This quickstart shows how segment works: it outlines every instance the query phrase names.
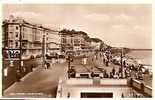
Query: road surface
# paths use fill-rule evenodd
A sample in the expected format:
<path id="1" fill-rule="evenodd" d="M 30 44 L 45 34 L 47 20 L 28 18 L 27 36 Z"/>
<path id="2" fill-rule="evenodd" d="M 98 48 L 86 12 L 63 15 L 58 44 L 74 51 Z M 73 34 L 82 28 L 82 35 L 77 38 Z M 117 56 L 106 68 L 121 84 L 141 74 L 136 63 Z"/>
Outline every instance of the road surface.
<path id="1" fill-rule="evenodd" d="M 23 78 L 21 82 L 17 82 L 15 83 L 7 89 L 4 92 L 4 97 L 54 97 L 56 96 L 56 92 L 59 78 L 60 76 L 64 75 L 64 71 L 67 66 L 66 62 L 61 64 L 53 64 L 50 69 L 44 69 L 40 66 L 34 71 L 28 74 Z"/>

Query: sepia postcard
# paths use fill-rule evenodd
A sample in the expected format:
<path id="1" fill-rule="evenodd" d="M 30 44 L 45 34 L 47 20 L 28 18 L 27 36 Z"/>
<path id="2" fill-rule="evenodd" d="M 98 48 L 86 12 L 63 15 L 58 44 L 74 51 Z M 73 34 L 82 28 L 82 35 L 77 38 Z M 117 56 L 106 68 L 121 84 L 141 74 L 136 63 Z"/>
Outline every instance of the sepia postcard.
<path id="1" fill-rule="evenodd" d="M 5 98 L 113 98 L 111 99 L 120 98 L 152 98 L 153 71 L 152 66 L 152 4 L 26 4 L 2 4 L 2 47 L 2 97 Z"/>

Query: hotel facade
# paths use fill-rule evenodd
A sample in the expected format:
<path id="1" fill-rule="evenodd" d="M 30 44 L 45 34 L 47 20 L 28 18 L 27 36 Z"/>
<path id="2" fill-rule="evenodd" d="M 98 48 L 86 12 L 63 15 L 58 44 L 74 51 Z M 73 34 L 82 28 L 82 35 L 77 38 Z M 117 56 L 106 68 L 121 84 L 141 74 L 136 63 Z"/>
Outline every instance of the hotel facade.
<path id="1" fill-rule="evenodd" d="M 2 44 L 3 48 L 8 49 L 19 49 L 21 45 L 22 50 L 22 56 L 25 57 L 31 56 L 33 55 L 34 57 L 42 54 L 42 46 L 45 45 L 46 47 L 45 53 L 55 52 L 59 52 L 60 50 L 60 39 L 59 32 L 57 30 L 53 30 L 48 28 L 43 27 L 42 25 L 32 24 L 28 22 L 23 19 L 18 17 L 10 16 L 11 17 L 7 20 L 4 20 L 2 26 L 2 30 L 3 34 L 2 39 Z M 45 42 L 43 45 L 43 37 L 45 37 Z M 21 44 L 20 43 L 21 41 Z"/>

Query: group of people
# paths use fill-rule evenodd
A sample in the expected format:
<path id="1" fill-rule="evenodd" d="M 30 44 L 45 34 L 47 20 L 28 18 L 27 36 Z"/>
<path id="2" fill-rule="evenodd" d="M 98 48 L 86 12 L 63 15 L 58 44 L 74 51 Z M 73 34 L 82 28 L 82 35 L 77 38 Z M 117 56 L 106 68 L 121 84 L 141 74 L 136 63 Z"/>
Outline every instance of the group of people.
<path id="1" fill-rule="evenodd" d="M 122 78 L 133 77 L 137 79 L 142 79 L 142 73 L 143 75 L 142 70 L 142 66 L 140 65 L 137 66 L 133 65 L 128 65 L 124 59 L 122 62 L 122 66 L 121 64 L 117 72 L 116 73 L 116 69 L 113 67 L 112 71 L 108 74 L 106 70 L 103 71 L 103 77 L 106 78 Z M 106 66 L 109 66 L 109 63 L 113 63 L 112 60 L 113 57 L 110 51 L 107 51 L 103 52 L 99 52 L 95 54 L 97 60 L 98 55 L 98 53 L 101 58 L 102 56 L 103 62 Z"/>
<path id="2" fill-rule="evenodd" d="M 116 75 L 119 77 L 123 78 L 127 78 L 130 77 L 142 80 L 143 79 L 142 76 L 143 75 L 142 68 L 139 64 L 139 66 L 135 66 L 133 65 L 129 66 L 128 64 L 128 67 L 124 61 L 123 64 L 123 65 L 119 67 L 118 73 L 117 71 L 115 74 L 113 73 L 114 71 L 113 72 L 112 70 L 111 75 L 111 76 Z M 111 69 L 114 70 L 114 69 L 115 68 Z"/>
<path id="3" fill-rule="evenodd" d="M 76 74 L 75 76 L 76 72 L 74 66 L 70 66 L 70 69 L 68 69 L 68 78 L 75 78 Z"/>
<path id="4" fill-rule="evenodd" d="M 143 78 L 142 77 L 143 73 L 142 70 L 142 66 L 141 65 L 137 66 L 131 65 L 133 66 L 125 66 L 124 69 L 125 77 L 131 77 L 142 80 Z"/>
<path id="5" fill-rule="evenodd" d="M 108 73 L 106 69 L 102 70 L 103 74 L 103 78 L 115 78 L 119 79 L 120 78 L 124 78 L 133 77 L 137 79 L 143 79 L 142 77 L 143 73 L 142 71 L 142 67 L 141 65 L 137 66 L 132 65 L 128 65 L 125 60 L 122 62 L 122 66 L 121 66 L 116 70 L 115 64 L 113 67 L 111 71 L 109 72 Z M 105 51 L 107 52 L 96 52 L 94 57 L 92 58 L 92 62 L 95 60 L 99 59 L 99 55 L 101 59 L 102 57 L 103 59 L 103 63 L 107 66 L 109 66 L 109 63 L 112 63 L 112 57 L 113 57 L 110 51 Z M 83 59 L 83 64 L 86 64 L 87 60 L 88 59 Z M 77 72 L 73 71 L 75 75 L 75 73 Z"/>
<path id="6" fill-rule="evenodd" d="M 117 72 L 114 66 L 109 74 L 108 74 L 106 70 L 104 69 L 103 73 L 103 77 L 106 78 L 118 78 L 116 79 L 121 78 L 126 78 L 130 77 L 135 78 L 141 80 L 143 80 L 143 75 L 142 68 L 140 65 L 136 67 L 134 66 L 127 66 L 123 67 L 125 66 L 122 67 L 120 66 Z"/>
<path id="7" fill-rule="evenodd" d="M 106 73 L 108 72 L 105 70 L 103 72 L 103 78 L 115 78 L 116 79 L 123 78 L 122 75 L 121 69 L 120 67 L 118 71 L 115 71 L 117 70 L 113 67 L 110 73 Z"/>
<path id="8" fill-rule="evenodd" d="M 103 59 L 103 63 L 107 66 L 109 66 L 110 61 L 111 63 L 112 56 L 110 51 L 107 51 L 103 53 L 100 53 L 100 57 L 101 55 Z"/>
<path id="9" fill-rule="evenodd" d="M 50 63 L 46 61 L 45 62 L 45 66 L 44 64 L 45 69 L 49 69 L 50 67 Z"/>

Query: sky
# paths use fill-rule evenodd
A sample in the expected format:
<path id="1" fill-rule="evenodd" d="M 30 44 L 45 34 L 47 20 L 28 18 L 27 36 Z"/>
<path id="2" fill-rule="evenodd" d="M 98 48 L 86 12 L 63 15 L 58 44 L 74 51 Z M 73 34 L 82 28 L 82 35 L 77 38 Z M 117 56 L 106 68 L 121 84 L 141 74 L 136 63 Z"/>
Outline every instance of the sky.
<path id="1" fill-rule="evenodd" d="M 87 33 L 91 37 L 99 38 L 105 42 L 107 44 L 116 47 L 142 48 L 147 49 L 151 49 L 152 47 L 152 10 L 151 5 L 147 4 L 93 4 L 89 4 L 85 5 L 79 4 L 46 4 L 3 4 L 2 13 L 3 19 L 6 19 L 11 15 L 22 17 L 26 20 L 33 23 L 38 24 L 55 29 L 61 29 L 65 28 L 70 29 L 74 29 L 78 31 L 83 31 Z"/>

